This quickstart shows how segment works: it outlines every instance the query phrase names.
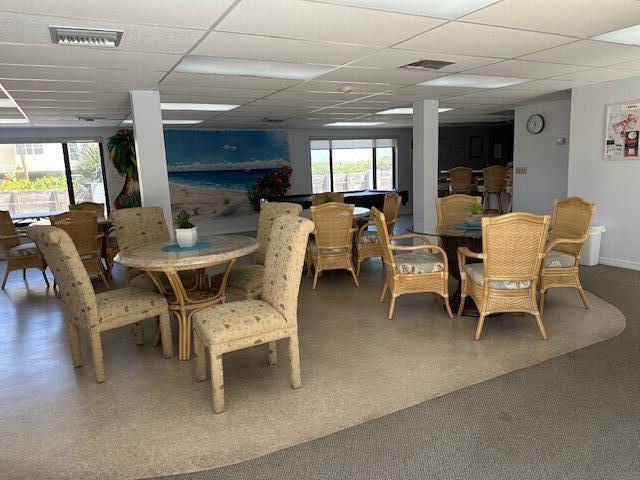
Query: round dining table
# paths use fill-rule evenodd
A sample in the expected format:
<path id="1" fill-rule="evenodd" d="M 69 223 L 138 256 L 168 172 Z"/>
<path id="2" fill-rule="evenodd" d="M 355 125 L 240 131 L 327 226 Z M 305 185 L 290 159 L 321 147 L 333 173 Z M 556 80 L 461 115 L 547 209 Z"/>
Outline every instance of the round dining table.
<path id="1" fill-rule="evenodd" d="M 175 243 L 167 242 L 154 243 L 120 252 L 114 257 L 114 262 L 146 272 L 160 292 L 164 294 L 168 301 L 170 310 L 179 321 L 179 338 L 178 359 L 189 360 L 191 356 L 191 318 L 195 312 L 224 302 L 225 290 L 228 275 L 237 259 L 252 253 L 257 249 L 258 244 L 255 238 L 242 235 L 216 235 L 214 236 L 201 236 L 195 246 L 190 248 L 179 248 Z M 227 264 L 220 286 L 216 290 L 209 285 L 206 273 L 207 268 Z M 178 272 L 185 271 L 195 271 L 195 279 L 193 285 L 185 286 Z M 166 274 L 171 290 L 165 288 L 159 274 Z"/>

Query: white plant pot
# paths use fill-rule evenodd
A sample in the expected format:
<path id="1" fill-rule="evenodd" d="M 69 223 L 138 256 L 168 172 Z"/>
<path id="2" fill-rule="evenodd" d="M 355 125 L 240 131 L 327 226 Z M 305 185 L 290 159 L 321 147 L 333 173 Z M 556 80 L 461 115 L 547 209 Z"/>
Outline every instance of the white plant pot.
<path id="1" fill-rule="evenodd" d="M 180 248 L 184 248 L 193 247 L 197 242 L 197 227 L 186 229 L 175 229 L 176 236 L 176 240 Z"/>

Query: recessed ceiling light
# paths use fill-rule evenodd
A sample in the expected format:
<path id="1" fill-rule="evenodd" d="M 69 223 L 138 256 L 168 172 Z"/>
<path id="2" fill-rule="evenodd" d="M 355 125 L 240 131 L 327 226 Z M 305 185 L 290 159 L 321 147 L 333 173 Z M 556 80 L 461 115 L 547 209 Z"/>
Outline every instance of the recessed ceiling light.
<path id="1" fill-rule="evenodd" d="M 324 126 L 346 127 L 360 127 L 375 126 L 384 124 L 386 122 L 335 122 L 327 124 Z"/>
<path id="2" fill-rule="evenodd" d="M 457 0 L 435 1 L 413 0 L 320 0 L 326 3 L 384 10 L 394 12 L 425 16 L 441 17 L 455 19 L 491 4 L 495 3 L 499 0 Z"/>
<path id="3" fill-rule="evenodd" d="M 640 25 L 633 26 L 613 31 L 592 37 L 593 40 L 597 40 L 615 43 L 631 45 L 640 45 Z"/>
<path id="4" fill-rule="evenodd" d="M 187 73 L 221 75 L 247 76 L 301 80 L 305 80 L 325 74 L 334 69 L 334 66 L 316 65 L 243 59 L 208 57 L 209 56 L 188 55 L 175 68 L 174 72 Z"/>
<path id="5" fill-rule="evenodd" d="M 462 87 L 483 89 L 500 88 L 524 83 L 530 81 L 530 79 L 510 77 L 464 74 L 454 74 L 426 81 L 419 84 L 425 86 L 456 87 Z"/>
<path id="6" fill-rule="evenodd" d="M 29 120 L 25 118 L 0 118 L 0 124 L 25 124 L 29 123 Z"/>
<path id="7" fill-rule="evenodd" d="M 177 120 L 163 119 L 162 122 L 163 125 L 193 125 L 202 123 L 205 120 Z M 128 119 L 125 120 L 121 122 L 124 125 L 132 125 L 134 120 Z"/>
<path id="8" fill-rule="evenodd" d="M 378 112 L 376 113 L 382 115 L 386 114 L 399 115 L 413 115 L 413 107 L 401 107 L 399 108 L 395 108 Z M 443 108 L 438 108 L 438 112 L 441 113 L 453 110 L 453 108 L 447 108 L 441 107 Z"/>
<path id="9" fill-rule="evenodd" d="M 112 30 L 85 28 L 58 26 L 49 26 L 52 43 L 63 45 L 72 45 L 115 48 L 119 45 L 124 32 L 119 30 Z"/>
<path id="10" fill-rule="evenodd" d="M 229 111 L 234 109 L 240 106 L 235 104 L 210 104 L 188 103 L 166 103 L 162 102 L 161 105 L 162 110 L 194 111 Z"/>

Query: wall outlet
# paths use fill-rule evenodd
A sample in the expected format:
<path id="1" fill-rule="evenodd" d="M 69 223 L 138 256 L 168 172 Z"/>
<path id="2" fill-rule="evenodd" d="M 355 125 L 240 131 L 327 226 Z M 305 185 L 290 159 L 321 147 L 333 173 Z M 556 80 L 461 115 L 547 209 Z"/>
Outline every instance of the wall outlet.
<path id="1" fill-rule="evenodd" d="M 528 167 L 516 167 L 515 170 L 515 174 L 527 174 L 528 169 L 526 168 Z"/>

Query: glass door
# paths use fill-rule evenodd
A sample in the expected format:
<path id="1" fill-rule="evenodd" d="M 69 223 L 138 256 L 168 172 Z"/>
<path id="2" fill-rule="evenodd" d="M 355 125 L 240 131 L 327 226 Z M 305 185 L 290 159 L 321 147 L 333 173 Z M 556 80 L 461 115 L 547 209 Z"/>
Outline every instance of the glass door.
<path id="1" fill-rule="evenodd" d="M 106 207 L 107 203 L 106 199 L 101 144 L 97 142 L 89 141 L 78 141 L 64 144 L 66 147 L 69 160 L 70 175 L 71 179 L 75 203 L 90 202 L 105 204 L 105 210 L 104 215 L 107 215 Z"/>

